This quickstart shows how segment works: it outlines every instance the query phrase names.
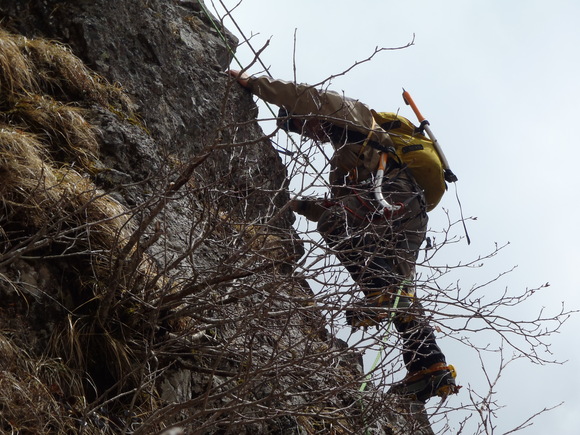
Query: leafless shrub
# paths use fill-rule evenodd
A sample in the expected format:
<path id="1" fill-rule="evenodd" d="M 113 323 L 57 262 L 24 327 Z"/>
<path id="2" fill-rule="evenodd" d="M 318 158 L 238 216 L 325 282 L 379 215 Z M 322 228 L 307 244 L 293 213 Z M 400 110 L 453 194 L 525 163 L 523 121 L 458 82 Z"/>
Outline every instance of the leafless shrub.
<path id="1" fill-rule="evenodd" d="M 429 433 L 429 423 L 422 410 L 385 392 L 402 373 L 399 342 L 388 321 L 367 333 L 346 333 L 345 342 L 334 335 L 344 331 L 344 308 L 358 291 L 308 228 L 291 229 L 285 181 L 269 174 L 274 168 L 258 167 L 256 157 L 271 151 L 269 139 L 257 133 L 250 120 L 234 116 L 229 105 L 235 88 L 229 83 L 213 141 L 188 159 L 167 160 L 168 170 L 149 183 L 147 200 L 131 209 L 97 186 L 93 172 L 99 153 L 94 131 L 74 102 L 82 97 L 107 107 L 124 98 L 110 94 L 110 87 L 61 46 L 45 41 L 30 41 L 4 33 L 0 35 L 0 62 L 21 67 L 1 69 L 8 76 L 2 82 L 3 127 L 0 131 L 0 284 L 2 319 L 0 341 L 0 426 L 1 430 L 62 433 L 155 433 L 171 427 L 184 427 L 191 433 L 289 433 L 293 432 L 350 434 L 360 432 Z M 422 266 L 417 285 L 429 289 L 425 314 L 447 334 L 484 355 L 486 350 L 469 341 L 470 334 L 489 330 L 524 357 L 540 363 L 547 362 L 537 346 L 549 346 L 549 339 L 569 314 L 565 310 L 524 321 L 513 319 L 502 310 L 527 302 L 535 289 L 513 297 L 509 292 L 489 302 L 479 294 L 482 287 L 439 289 L 440 278 L 472 264 L 438 267 L 430 263 L 437 251 L 455 239 L 447 232 Z M 309 164 L 310 147 L 304 144 L 286 163 L 291 177 L 323 170 Z M 362 366 L 362 353 L 381 349 L 377 364 L 366 373 Z M 470 391 L 474 409 L 481 410 L 492 395 Z M 37 328 L 37 334 L 24 334 L 24 326 Z M 435 417 L 453 411 L 441 406 Z M 487 433 L 483 422 L 477 433 Z M 490 419 L 494 408 L 483 411 Z M 313 187 L 305 180 L 303 190 Z"/>

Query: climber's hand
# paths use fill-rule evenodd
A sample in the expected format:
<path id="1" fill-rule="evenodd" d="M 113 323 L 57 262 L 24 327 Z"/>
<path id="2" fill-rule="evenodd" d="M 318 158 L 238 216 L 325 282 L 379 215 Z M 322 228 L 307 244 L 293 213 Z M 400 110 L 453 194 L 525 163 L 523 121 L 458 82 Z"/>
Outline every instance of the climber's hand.
<path id="1" fill-rule="evenodd" d="M 244 72 L 240 72 L 239 70 L 228 70 L 228 72 L 232 77 L 236 78 L 239 84 L 244 87 L 248 87 L 249 79 L 250 81 L 250 76 Z"/>

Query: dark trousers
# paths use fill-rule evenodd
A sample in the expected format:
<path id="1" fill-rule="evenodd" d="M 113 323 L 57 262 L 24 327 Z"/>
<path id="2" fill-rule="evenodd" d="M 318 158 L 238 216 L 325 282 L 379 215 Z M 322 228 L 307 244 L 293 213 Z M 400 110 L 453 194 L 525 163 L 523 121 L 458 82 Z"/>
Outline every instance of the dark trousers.
<path id="1" fill-rule="evenodd" d="M 412 278 L 419 249 L 424 239 L 427 226 L 427 218 L 423 193 L 407 170 L 398 169 L 389 173 L 390 177 L 383 184 L 383 193 L 388 202 L 404 204 L 402 212 L 391 216 L 377 215 L 374 209 L 376 202 L 372 196 L 368 187 L 349 186 L 350 193 L 340 198 L 335 198 L 335 205 L 329 208 L 323 213 L 318 222 L 318 230 L 327 243 L 361 289 L 369 303 L 379 300 L 379 296 L 393 302 L 398 291 L 402 290 L 401 303 L 394 318 L 394 324 L 403 341 L 403 356 L 407 369 L 411 373 L 430 367 L 434 363 L 445 362 L 445 357 L 436 343 L 433 329 L 429 326 L 419 301 L 410 293 L 409 286 L 406 282 Z"/>

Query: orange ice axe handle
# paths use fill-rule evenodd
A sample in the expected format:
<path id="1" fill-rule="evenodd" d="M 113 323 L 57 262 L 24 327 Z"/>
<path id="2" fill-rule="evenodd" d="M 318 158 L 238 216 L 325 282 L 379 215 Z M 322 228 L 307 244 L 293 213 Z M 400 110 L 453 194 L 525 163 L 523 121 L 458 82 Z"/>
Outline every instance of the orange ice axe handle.
<path id="1" fill-rule="evenodd" d="M 406 104 L 411 106 L 412 109 L 419 121 L 422 129 L 427 132 L 427 134 L 433 143 L 435 149 L 440 158 L 443 165 L 445 178 L 449 182 L 455 182 L 458 180 L 456 175 L 450 170 L 449 164 L 439 144 L 430 127 L 430 125 L 426 118 L 422 115 L 413 99 L 407 91 L 403 88 L 403 98 Z"/>
<path id="2" fill-rule="evenodd" d="M 410 106 L 417 117 L 419 122 L 422 123 L 427 120 L 426 119 L 420 112 L 416 104 L 409 93 L 404 89 L 403 90 L 403 98 L 406 104 Z"/>

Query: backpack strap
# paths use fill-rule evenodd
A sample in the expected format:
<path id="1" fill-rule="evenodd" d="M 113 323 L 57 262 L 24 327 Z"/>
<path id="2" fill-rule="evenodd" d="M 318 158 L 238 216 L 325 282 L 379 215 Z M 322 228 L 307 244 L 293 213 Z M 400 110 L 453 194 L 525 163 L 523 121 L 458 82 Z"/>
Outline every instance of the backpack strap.
<path id="1" fill-rule="evenodd" d="M 374 149 L 375 149 L 384 153 L 389 153 L 393 155 L 396 155 L 396 151 L 394 147 L 389 147 L 382 145 L 376 141 L 370 140 L 367 141 L 369 142 L 365 141 L 365 146 L 367 145 Z"/>

